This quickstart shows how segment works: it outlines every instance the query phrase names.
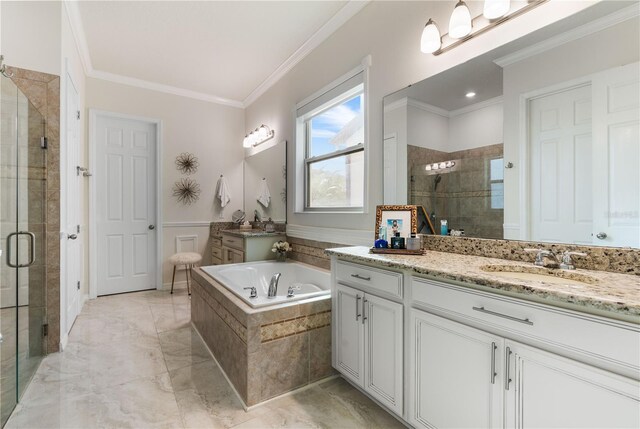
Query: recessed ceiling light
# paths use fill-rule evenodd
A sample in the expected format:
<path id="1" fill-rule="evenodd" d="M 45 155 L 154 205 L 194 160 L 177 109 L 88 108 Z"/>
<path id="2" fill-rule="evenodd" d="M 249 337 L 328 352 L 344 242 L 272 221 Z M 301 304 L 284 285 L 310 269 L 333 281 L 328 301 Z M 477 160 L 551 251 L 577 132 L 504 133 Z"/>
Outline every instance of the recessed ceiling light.
<path id="1" fill-rule="evenodd" d="M 466 92 L 466 97 L 468 98 L 472 98 L 476 96 L 476 93 L 474 92 L 468 92 L 467 94 Z"/>

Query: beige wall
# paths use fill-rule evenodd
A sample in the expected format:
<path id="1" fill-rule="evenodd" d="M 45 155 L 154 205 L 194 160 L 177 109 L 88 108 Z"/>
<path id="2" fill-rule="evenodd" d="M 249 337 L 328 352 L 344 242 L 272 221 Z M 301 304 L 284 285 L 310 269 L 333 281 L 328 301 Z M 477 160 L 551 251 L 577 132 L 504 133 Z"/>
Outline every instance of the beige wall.
<path id="1" fill-rule="evenodd" d="M 369 103 L 368 180 L 369 194 L 367 214 L 306 214 L 294 213 L 294 175 L 288 175 L 288 223 L 296 225 L 317 226 L 331 228 L 338 224 L 342 228 L 357 230 L 373 230 L 376 205 L 382 202 L 382 140 L 383 97 L 388 94 L 517 38 L 535 29 L 561 19 L 586 7 L 594 2 L 549 2 L 510 22 L 441 56 L 424 55 L 419 50 L 419 40 L 426 20 L 431 17 L 438 22 L 442 31 L 446 33 L 446 25 L 454 2 L 372 2 L 311 53 L 268 91 L 246 109 L 245 122 L 247 131 L 262 123 L 269 124 L 283 140 L 294 142 L 294 108 L 297 103 L 358 65 L 365 56 L 372 54 L 369 85 Z M 295 143 L 288 148 L 288 162 L 291 167 L 295 157 Z M 482 2 L 473 2 L 474 14 L 478 14 Z"/>
<path id="2" fill-rule="evenodd" d="M 60 17 L 62 6 L 60 2 L 37 1 L 33 2 L 17 1 L 1 1 L 0 5 L 1 13 L 1 38 L 0 53 L 4 55 L 6 64 L 25 69 L 43 72 L 56 75 L 60 75 L 61 59 L 60 39 L 61 29 L 61 22 Z"/>
<path id="3" fill-rule="evenodd" d="M 244 134 L 244 112 L 240 109 L 90 78 L 87 81 L 87 108 L 158 119 L 162 120 L 162 212 L 164 225 L 161 230 L 163 235 L 163 261 L 176 252 L 176 236 L 194 235 L 198 237 L 198 251 L 204 254 L 206 264 L 210 253 L 206 251 L 209 232 L 209 221 L 230 221 L 232 212 L 243 207 L 243 165 L 244 151 L 241 144 L 241 138 Z M 183 152 L 190 152 L 197 156 L 200 164 L 198 171 L 190 176 L 200 184 L 201 192 L 199 200 L 190 206 L 179 205 L 171 194 L 174 182 L 183 176 L 175 167 L 175 157 Z M 227 178 L 231 196 L 231 202 L 222 211 L 214 195 L 216 182 L 222 173 Z M 163 269 L 164 284 L 171 281 L 171 267 L 165 261 Z M 198 223 L 198 226 L 188 226 L 183 223 Z"/>

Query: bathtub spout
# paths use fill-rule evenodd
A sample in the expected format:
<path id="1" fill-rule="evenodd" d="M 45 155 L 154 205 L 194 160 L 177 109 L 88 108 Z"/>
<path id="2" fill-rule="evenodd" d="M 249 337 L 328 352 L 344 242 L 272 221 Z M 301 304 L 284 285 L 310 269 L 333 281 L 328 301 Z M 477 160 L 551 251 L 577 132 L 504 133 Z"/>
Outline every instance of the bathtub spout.
<path id="1" fill-rule="evenodd" d="M 271 279 L 268 290 L 268 298 L 274 298 L 277 294 L 277 290 L 279 279 L 281 275 L 281 273 L 274 273 Z"/>

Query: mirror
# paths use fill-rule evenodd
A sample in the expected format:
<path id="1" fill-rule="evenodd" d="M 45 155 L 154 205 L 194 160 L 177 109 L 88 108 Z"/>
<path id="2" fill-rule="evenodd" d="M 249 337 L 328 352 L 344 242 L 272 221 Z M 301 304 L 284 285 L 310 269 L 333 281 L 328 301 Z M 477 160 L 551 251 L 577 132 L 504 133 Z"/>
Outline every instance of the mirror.
<path id="1" fill-rule="evenodd" d="M 282 141 L 258 152 L 256 148 L 251 155 L 246 157 L 244 161 L 244 206 L 246 214 L 246 220 L 253 221 L 256 210 L 262 221 L 266 221 L 270 218 L 276 222 L 286 222 L 286 141 Z"/>
<path id="2" fill-rule="evenodd" d="M 384 97 L 384 204 L 413 204 L 423 206 L 439 233 L 442 220 L 447 221 L 449 230 L 472 237 L 613 246 L 640 247 L 640 67 L 640 28 L 636 2 L 603 2 L 448 70 Z"/>

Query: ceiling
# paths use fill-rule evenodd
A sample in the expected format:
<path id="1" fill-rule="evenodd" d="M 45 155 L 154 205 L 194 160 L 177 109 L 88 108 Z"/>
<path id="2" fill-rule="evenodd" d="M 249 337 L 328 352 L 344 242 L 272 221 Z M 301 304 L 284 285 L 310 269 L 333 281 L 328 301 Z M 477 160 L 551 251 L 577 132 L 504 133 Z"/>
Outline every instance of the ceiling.
<path id="1" fill-rule="evenodd" d="M 346 9 L 347 1 L 168 1 L 137 2 L 133 1 L 85 1 L 76 3 L 92 69 L 100 73 L 116 75 L 220 98 L 240 105 L 300 48 L 311 39 L 318 30 Z"/>

